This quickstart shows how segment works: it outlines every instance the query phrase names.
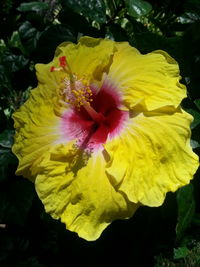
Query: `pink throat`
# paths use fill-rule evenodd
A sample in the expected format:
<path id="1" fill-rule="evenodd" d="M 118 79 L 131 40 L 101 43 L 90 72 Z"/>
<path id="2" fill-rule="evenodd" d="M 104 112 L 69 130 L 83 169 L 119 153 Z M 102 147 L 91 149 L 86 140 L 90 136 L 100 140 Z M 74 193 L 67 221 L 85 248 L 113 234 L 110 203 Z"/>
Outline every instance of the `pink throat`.
<path id="1" fill-rule="evenodd" d="M 64 138 L 66 141 L 76 139 L 77 141 L 77 146 L 84 149 L 95 150 L 100 148 L 105 143 L 108 138 L 110 139 L 118 135 L 123 127 L 124 123 L 128 117 L 128 112 L 122 111 L 119 109 L 121 101 L 120 102 L 120 97 L 117 93 L 115 88 L 107 83 L 105 81 L 103 85 L 97 94 L 93 93 L 92 100 L 90 104 L 85 103 L 80 109 L 72 108 L 64 113 L 62 117 L 62 125 L 61 125 Z"/>

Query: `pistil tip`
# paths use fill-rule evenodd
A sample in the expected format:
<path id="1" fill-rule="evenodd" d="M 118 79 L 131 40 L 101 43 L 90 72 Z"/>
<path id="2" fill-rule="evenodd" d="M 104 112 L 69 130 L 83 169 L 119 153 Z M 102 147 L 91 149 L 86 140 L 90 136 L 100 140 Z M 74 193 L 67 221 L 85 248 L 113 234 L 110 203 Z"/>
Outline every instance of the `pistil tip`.
<path id="1" fill-rule="evenodd" d="M 61 67 L 66 67 L 67 65 L 66 57 L 64 56 L 63 56 L 59 58 L 60 66 Z"/>

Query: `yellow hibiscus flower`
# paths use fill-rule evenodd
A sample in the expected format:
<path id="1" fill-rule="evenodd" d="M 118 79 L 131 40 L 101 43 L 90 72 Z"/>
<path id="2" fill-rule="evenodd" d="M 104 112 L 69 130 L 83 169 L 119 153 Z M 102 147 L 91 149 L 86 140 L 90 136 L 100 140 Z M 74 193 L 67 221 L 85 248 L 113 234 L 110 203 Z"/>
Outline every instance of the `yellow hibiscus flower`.
<path id="1" fill-rule="evenodd" d="M 160 206 L 163 202 L 167 192 L 176 190 L 180 187 L 189 183 L 199 165 L 198 157 L 192 150 L 190 144 L 190 124 L 193 117 L 181 109 L 180 103 L 186 96 L 186 87 L 179 83 L 180 78 L 178 64 L 165 51 L 156 51 L 143 55 L 136 49 L 125 42 L 119 43 L 109 40 L 84 37 L 79 40 L 78 44 L 64 43 L 57 48 L 53 61 L 48 64 L 36 64 L 38 83 L 37 89 L 32 90 L 30 97 L 13 115 L 16 132 L 13 150 L 19 160 L 19 165 L 16 173 L 30 179 L 34 182 L 37 193 L 44 205 L 46 212 L 50 213 L 53 218 L 58 219 L 65 223 L 67 229 L 78 233 L 79 236 L 87 240 L 96 240 L 102 232 L 113 220 L 130 218 L 140 205 L 154 206 Z"/>

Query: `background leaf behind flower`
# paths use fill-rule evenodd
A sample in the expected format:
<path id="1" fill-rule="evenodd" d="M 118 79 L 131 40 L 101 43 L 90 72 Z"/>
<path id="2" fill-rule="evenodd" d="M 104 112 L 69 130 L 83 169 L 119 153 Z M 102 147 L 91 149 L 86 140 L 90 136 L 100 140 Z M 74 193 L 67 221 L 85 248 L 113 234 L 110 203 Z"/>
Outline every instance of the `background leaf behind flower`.
<path id="1" fill-rule="evenodd" d="M 164 204 L 159 208 L 153 208 L 141 207 L 133 218 L 127 221 L 116 221 L 107 229 L 98 241 L 88 243 L 76 237 L 76 235 L 67 231 L 61 223 L 52 219 L 45 213 L 42 205 L 37 197 L 32 184 L 21 177 L 15 177 L 17 161 L 10 149 L 12 144 L 13 126 L 11 115 L 27 98 L 31 89 L 37 85 L 34 66 L 37 62 L 46 63 L 52 59 L 56 46 L 63 41 L 71 41 L 76 42 L 78 38 L 84 35 L 95 37 L 108 38 L 118 41 L 127 41 L 144 53 L 157 49 L 162 49 L 168 52 L 179 62 L 182 76 L 182 82 L 186 84 L 188 89 L 188 98 L 183 101 L 183 107 L 195 117 L 192 126 L 192 142 L 196 153 L 200 153 L 200 92 L 199 88 L 200 82 L 199 70 L 200 66 L 200 0 L 192 0 L 177 1 L 169 0 L 164 1 L 154 0 L 95 0 L 55 0 L 33 1 L 9 0 L 1 2 L 0 19 L 1 26 L 0 31 L 0 266 L 69 266 L 72 259 L 75 267 L 81 265 L 91 266 L 112 266 L 121 260 L 124 266 L 199 266 L 200 222 L 200 192 L 199 171 L 195 176 L 192 184 L 181 189 L 175 194 L 168 194 Z"/>

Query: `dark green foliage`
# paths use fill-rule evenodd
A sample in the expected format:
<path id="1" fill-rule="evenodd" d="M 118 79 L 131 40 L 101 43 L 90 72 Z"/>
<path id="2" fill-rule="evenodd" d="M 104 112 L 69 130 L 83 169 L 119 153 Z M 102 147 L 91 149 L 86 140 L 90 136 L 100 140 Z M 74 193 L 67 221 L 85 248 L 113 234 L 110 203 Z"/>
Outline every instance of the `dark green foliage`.
<path id="1" fill-rule="evenodd" d="M 189 254 L 190 250 L 186 247 L 180 247 L 176 249 L 175 247 L 174 252 L 174 259 L 177 260 L 175 259 L 180 259 L 184 258 Z"/>
<path id="2" fill-rule="evenodd" d="M 90 19 L 91 21 L 95 21 L 101 23 L 105 23 L 106 21 L 106 9 L 105 2 L 102 0 L 87 0 L 83 1 L 79 0 L 62 0 L 63 5 L 68 7 L 77 13 L 81 13 L 86 17 Z"/>
<path id="3" fill-rule="evenodd" d="M 142 0 L 125 0 L 128 13 L 132 16 L 136 18 L 144 16 L 148 14 L 152 9 L 152 7 L 150 3 Z"/>
<path id="4" fill-rule="evenodd" d="M 66 231 L 64 225 L 52 219 L 45 212 L 32 183 L 22 177 L 16 177 L 17 160 L 11 151 L 14 130 L 11 115 L 28 97 L 30 89 L 37 85 L 34 66 L 37 63 L 46 63 L 52 60 L 56 47 L 62 42 L 67 41 L 76 42 L 80 36 L 87 35 L 94 37 L 110 38 L 116 41 L 127 41 L 143 53 L 147 53 L 157 49 L 163 49 L 169 53 L 179 62 L 182 78 L 182 82 L 186 84 L 188 89 L 188 98 L 181 103 L 185 109 L 195 117 L 191 126 L 192 132 L 192 138 L 191 143 L 196 153 L 200 153 L 200 0 L 104 0 L 43 0 L 39 1 L 7 0 L 2 0 L 0 11 L 0 180 L 0 267 L 24 266 L 37 267 L 93 266 L 117 266 L 121 260 L 121 266 L 147 267 L 156 266 L 200 267 L 200 192 L 199 171 L 195 176 L 191 184 L 182 188 L 176 193 L 169 193 L 163 205 L 158 208 L 141 207 L 132 219 L 125 221 L 116 221 L 106 230 L 98 241 L 89 243 L 79 238 L 73 233 Z"/>
<path id="5" fill-rule="evenodd" d="M 39 2 L 33 1 L 35 2 L 25 3 L 21 3 L 19 7 L 18 6 L 17 10 L 23 12 L 33 11 L 37 12 L 42 11 L 46 10 L 45 11 L 49 9 L 49 7 L 47 3 L 43 2 Z"/>
<path id="6" fill-rule="evenodd" d="M 42 62 L 47 63 L 51 60 L 52 60 L 56 47 L 63 42 L 67 40 L 72 42 L 76 42 L 76 34 L 74 30 L 70 26 L 66 27 L 62 25 L 51 25 L 43 31 L 37 43 L 36 51 L 35 54 L 35 58 L 36 56 L 38 62 Z"/>
<path id="7" fill-rule="evenodd" d="M 25 52 L 25 54 L 30 55 L 35 51 L 37 44 L 37 42 L 41 34 L 41 32 L 34 27 L 32 26 L 31 22 L 27 21 L 24 21 L 20 26 L 18 30 L 19 36 L 20 39 L 24 48 Z"/>
<path id="8" fill-rule="evenodd" d="M 177 241 L 180 241 L 186 230 L 190 225 L 194 216 L 195 210 L 195 203 L 193 191 L 193 185 L 191 184 L 188 185 L 178 190 L 177 195 L 178 215 L 177 219 L 176 232 L 176 237 Z"/>

